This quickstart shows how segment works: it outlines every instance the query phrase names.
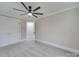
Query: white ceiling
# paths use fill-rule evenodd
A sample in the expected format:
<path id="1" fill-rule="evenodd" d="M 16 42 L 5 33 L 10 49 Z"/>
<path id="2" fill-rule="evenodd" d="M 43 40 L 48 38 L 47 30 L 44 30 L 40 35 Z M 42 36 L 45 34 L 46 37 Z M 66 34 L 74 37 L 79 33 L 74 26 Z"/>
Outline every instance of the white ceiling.
<path id="1" fill-rule="evenodd" d="M 39 16 L 39 18 L 45 17 L 46 16 L 52 13 L 60 11 L 65 9 L 70 8 L 77 6 L 79 6 L 79 3 L 77 2 L 23 2 L 27 5 L 25 6 L 30 6 L 28 5 L 32 6 L 33 9 L 39 6 L 42 8 L 40 9 L 36 12 L 44 13 L 44 15 L 43 16 Z M 22 16 L 19 14 L 23 14 L 25 12 L 16 11 L 12 9 L 15 8 L 23 10 L 27 10 L 20 4 L 22 3 L 16 2 L 0 2 L 0 15 L 3 14 L 1 15 L 5 15 L 18 18 L 23 19 L 27 19 L 28 18 L 27 14 L 26 16 Z M 32 19 L 37 19 L 33 17 L 32 17 Z"/>

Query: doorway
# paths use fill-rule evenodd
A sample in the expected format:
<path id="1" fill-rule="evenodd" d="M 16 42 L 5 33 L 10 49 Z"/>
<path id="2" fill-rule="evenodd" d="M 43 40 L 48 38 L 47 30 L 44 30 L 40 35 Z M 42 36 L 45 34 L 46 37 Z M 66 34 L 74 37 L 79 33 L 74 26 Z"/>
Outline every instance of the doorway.
<path id="1" fill-rule="evenodd" d="M 35 40 L 35 23 L 33 21 L 29 22 L 29 20 L 26 24 L 26 39 L 29 40 Z"/>

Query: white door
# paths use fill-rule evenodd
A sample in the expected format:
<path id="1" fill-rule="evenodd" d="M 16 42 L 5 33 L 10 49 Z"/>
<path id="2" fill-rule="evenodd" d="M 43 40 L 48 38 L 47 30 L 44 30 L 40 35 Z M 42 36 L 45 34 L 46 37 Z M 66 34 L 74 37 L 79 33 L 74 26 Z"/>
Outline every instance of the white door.
<path id="1" fill-rule="evenodd" d="M 27 26 L 26 29 L 26 33 L 27 35 L 26 36 L 27 40 L 34 40 L 35 38 L 35 26 L 34 22 L 27 22 L 26 25 Z"/>

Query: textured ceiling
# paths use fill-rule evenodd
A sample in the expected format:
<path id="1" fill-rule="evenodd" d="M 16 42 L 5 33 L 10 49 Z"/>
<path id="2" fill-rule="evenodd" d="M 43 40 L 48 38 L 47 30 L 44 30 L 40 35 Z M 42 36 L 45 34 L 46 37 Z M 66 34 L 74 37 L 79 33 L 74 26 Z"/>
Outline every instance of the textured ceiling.
<path id="1" fill-rule="evenodd" d="M 77 6 L 79 6 L 79 3 L 77 2 L 23 2 L 27 5 L 25 6 L 30 6 L 28 5 L 32 6 L 33 9 L 39 6 L 42 8 L 40 9 L 36 12 L 44 13 L 44 15 L 43 16 L 39 16 L 39 18 L 45 17 L 46 16 L 52 13 L 60 11 L 65 9 L 70 8 Z M 5 15 L 18 18 L 23 19 L 29 19 L 27 15 L 23 16 L 19 15 L 22 14 L 25 12 L 16 11 L 12 9 L 15 8 L 23 10 L 27 10 L 20 4 L 22 3 L 16 2 L 0 2 L 0 15 Z M 36 19 L 37 18 L 31 17 L 32 19 Z"/>

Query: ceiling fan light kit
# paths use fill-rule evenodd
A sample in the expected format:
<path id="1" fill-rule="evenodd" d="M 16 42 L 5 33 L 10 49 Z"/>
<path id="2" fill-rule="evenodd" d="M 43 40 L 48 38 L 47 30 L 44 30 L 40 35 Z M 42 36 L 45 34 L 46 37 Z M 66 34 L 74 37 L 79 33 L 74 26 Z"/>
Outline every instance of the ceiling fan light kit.
<path id="1" fill-rule="evenodd" d="M 32 13 L 28 13 L 28 16 L 32 16 Z"/>

